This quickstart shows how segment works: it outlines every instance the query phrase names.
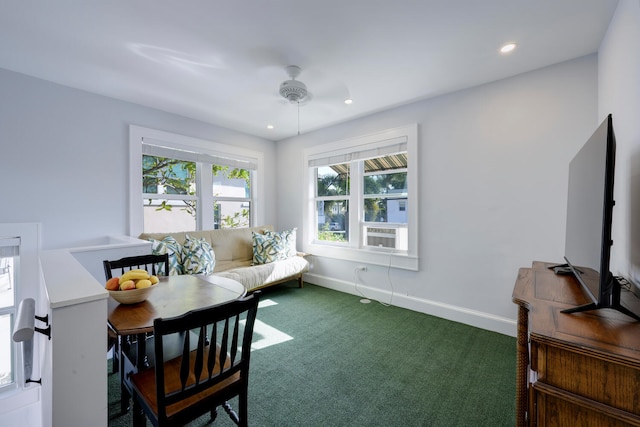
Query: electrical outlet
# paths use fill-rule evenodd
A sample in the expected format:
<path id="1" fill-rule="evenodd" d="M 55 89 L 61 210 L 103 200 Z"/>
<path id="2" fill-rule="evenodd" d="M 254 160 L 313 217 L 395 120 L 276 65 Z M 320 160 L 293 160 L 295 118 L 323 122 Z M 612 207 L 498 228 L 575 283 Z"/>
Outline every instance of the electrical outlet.
<path id="1" fill-rule="evenodd" d="M 363 265 L 360 265 L 356 267 L 357 269 L 358 270 L 363 271 L 367 271 L 367 267 Z"/>

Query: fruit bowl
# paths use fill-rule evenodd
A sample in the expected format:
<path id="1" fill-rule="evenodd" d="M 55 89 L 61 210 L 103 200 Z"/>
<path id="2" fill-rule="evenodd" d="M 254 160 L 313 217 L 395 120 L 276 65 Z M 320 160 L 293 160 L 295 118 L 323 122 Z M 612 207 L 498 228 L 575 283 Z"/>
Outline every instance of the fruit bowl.
<path id="1" fill-rule="evenodd" d="M 122 304 L 134 304 L 142 302 L 146 300 L 149 294 L 157 285 L 154 285 L 149 287 L 140 289 L 122 290 L 109 290 L 110 296 L 118 302 Z"/>

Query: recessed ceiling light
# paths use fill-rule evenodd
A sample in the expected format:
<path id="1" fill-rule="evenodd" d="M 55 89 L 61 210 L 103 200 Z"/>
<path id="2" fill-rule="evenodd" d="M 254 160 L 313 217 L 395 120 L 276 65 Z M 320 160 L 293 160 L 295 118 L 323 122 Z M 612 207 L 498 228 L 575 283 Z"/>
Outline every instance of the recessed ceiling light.
<path id="1" fill-rule="evenodd" d="M 510 53 L 511 52 L 516 48 L 517 44 L 515 43 L 507 43 L 500 48 L 500 52 L 504 54 Z"/>
<path id="2" fill-rule="evenodd" d="M 268 126 L 267 124 L 267 129 L 274 129 L 274 126 L 270 124 Z"/>
<path id="3" fill-rule="evenodd" d="M 347 105 L 351 105 L 353 102 L 354 101 L 350 98 L 348 98 L 344 100 L 344 103 Z"/>

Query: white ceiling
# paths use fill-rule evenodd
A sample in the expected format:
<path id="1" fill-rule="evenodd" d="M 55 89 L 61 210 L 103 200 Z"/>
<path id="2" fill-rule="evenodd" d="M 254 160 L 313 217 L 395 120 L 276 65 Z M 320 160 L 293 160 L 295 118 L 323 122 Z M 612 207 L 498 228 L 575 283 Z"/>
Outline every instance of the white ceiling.
<path id="1" fill-rule="evenodd" d="M 299 124 L 301 133 L 404 104 L 499 79 L 596 52 L 616 6 L 615 0 L 181 0 L 122 0 L 106 1 L 68 0 L 3 0 L 0 4 L 0 67 L 103 95 L 167 111 L 273 140 L 278 140 L 298 134 L 298 106 L 286 103 L 278 94 L 279 83 L 289 78 L 283 67 L 294 64 L 303 68 L 298 80 L 305 82 L 314 99 L 300 108 Z M 511 40 L 519 44 L 517 50 L 506 56 L 498 53 L 499 46 Z M 342 102 L 348 95 L 355 101 L 349 107 Z"/>

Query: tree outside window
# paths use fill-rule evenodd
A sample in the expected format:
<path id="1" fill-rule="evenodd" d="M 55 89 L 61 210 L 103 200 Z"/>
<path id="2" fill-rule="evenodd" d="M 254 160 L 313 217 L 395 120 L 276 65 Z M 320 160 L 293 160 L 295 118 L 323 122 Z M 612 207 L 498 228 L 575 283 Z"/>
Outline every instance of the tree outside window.
<path id="1" fill-rule="evenodd" d="M 327 242 L 340 242 L 345 243 L 350 241 L 349 218 L 349 206 L 358 206 L 361 211 L 361 230 L 364 246 L 407 251 L 407 207 L 408 201 L 407 178 L 407 152 L 393 154 L 348 162 L 315 167 L 316 185 L 317 240 Z M 357 187 L 359 194 L 353 194 L 351 183 L 357 179 L 361 184 Z"/>
<path id="2" fill-rule="evenodd" d="M 207 181 L 212 182 L 212 193 L 214 200 L 211 209 L 203 215 L 213 215 L 215 228 L 233 228 L 250 226 L 251 185 L 251 171 L 247 169 L 235 168 L 229 166 L 201 163 L 172 158 L 148 155 L 142 155 L 143 172 L 144 232 L 192 231 L 197 229 L 198 219 L 198 203 L 201 199 L 201 190 L 198 186 L 198 174 L 211 174 Z"/>
<path id="3" fill-rule="evenodd" d="M 406 153 L 401 153 L 394 155 L 377 158 L 364 161 L 363 192 L 364 206 L 363 219 L 364 245 L 379 248 L 386 248 L 396 250 L 407 250 L 407 226 L 408 222 L 407 211 L 408 198 L 407 179 L 407 161 Z"/>
<path id="4" fill-rule="evenodd" d="M 251 171 L 246 169 L 236 168 L 232 168 L 228 166 L 212 165 L 213 183 L 214 213 L 214 218 L 215 228 L 241 228 L 250 226 L 251 196 Z"/>
<path id="5" fill-rule="evenodd" d="M 345 242 L 349 240 L 349 202 L 348 198 L 350 190 L 349 187 L 350 181 L 349 171 L 350 165 L 348 163 L 339 165 L 318 167 L 316 171 L 316 190 L 317 210 L 318 240 L 324 241 Z"/>

